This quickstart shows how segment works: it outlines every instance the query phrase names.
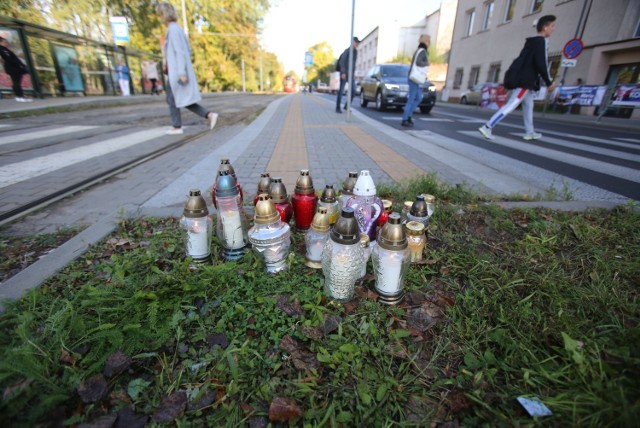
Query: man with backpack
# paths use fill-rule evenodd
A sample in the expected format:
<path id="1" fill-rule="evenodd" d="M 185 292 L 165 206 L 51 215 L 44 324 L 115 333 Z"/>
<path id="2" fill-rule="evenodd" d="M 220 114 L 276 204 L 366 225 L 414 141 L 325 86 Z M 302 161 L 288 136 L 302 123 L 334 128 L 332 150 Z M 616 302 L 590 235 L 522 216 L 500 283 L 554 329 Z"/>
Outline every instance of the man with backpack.
<path id="1" fill-rule="evenodd" d="M 349 70 L 349 52 L 350 48 L 347 48 L 340 56 L 336 65 L 336 69 L 340 74 L 340 81 L 339 90 L 337 95 L 336 112 L 338 113 L 342 113 L 341 107 L 342 95 L 346 84 L 348 80 L 350 81 L 349 96 L 352 101 L 355 94 L 355 83 L 352 75 L 355 73 L 355 67 L 357 56 L 357 48 L 359 45 L 360 41 L 357 37 L 353 37 L 352 45 L 353 45 L 352 65 L 351 70 L 351 76 L 348 76 Z M 343 108 L 347 108 L 347 102 Z"/>
<path id="2" fill-rule="evenodd" d="M 534 93 L 540 89 L 540 77 L 544 80 L 550 93 L 554 90 L 555 86 L 549 73 L 547 55 L 547 49 L 548 39 L 555 29 L 556 16 L 547 15 L 540 18 L 536 24 L 537 36 L 527 38 L 524 46 L 518 58 L 514 61 L 505 74 L 505 80 L 504 84 L 507 89 L 513 89 L 512 95 L 507 103 L 497 112 L 492 117 L 486 124 L 479 128 L 479 132 L 488 140 L 493 140 L 492 129 L 521 103 L 523 104 L 523 117 L 525 132 L 523 139 L 529 141 L 541 138 L 542 134 L 535 132 L 533 124 L 533 115 Z"/>

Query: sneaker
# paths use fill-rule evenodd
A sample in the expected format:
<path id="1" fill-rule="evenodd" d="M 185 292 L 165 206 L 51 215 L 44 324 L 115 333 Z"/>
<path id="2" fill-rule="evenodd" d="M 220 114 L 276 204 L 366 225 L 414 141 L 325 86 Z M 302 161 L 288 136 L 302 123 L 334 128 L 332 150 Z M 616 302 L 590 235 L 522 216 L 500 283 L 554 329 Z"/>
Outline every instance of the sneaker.
<path id="1" fill-rule="evenodd" d="M 485 125 L 484 125 L 478 129 L 485 139 L 490 140 L 494 140 L 494 137 L 493 137 L 491 128 L 489 128 Z"/>
<path id="2" fill-rule="evenodd" d="M 532 133 L 528 133 L 523 136 L 523 139 L 528 141 L 532 140 L 536 140 L 541 138 L 543 134 L 534 132 Z"/>
<path id="3" fill-rule="evenodd" d="M 407 120 L 412 126 L 414 123 L 412 119 L 412 117 L 409 117 Z"/>
<path id="4" fill-rule="evenodd" d="M 341 111 L 340 107 L 336 107 L 336 113 L 342 113 L 342 109 Z"/>
<path id="5" fill-rule="evenodd" d="M 183 128 L 171 128 L 164 133 L 167 135 L 179 135 L 184 133 L 184 132 Z"/>
<path id="6" fill-rule="evenodd" d="M 26 101 L 25 98 L 20 97 L 16 97 L 15 100 L 15 101 L 20 102 L 24 102 Z"/>
<path id="7" fill-rule="evenodd" d="M 401 124 L 401 126 L 406 127 L 410 127 L 413 125 L 407 120 L 403 120 Z"/>
<path id="8" fill-rule="evenodd" d="M 212 130 L 215 126 L 217 122 L 218 118 L 218 114 L 216 113 L 211 112 L 209 116 L 209 122 L 210 130 Z"/>

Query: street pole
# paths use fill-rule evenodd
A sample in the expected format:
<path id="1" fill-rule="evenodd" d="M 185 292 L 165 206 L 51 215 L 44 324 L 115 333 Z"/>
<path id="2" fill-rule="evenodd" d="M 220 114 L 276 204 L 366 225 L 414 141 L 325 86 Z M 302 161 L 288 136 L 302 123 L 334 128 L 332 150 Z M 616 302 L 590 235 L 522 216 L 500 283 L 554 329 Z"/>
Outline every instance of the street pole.
<path id="1" fill-rule="evenodd" d="M 590 0 L 584 0 L 584 1 L 581 13 L 578 22 L 574 37 L 574 39 L 577 38 L 580 31 L 585 13 L 587 9 L 587 4 L 588 4 Z M 564 68 L 560 82 L 560 86 L 564 86 L 565 82 L 566 75 L 568 70 L 568 67 L 564 67 Z"/>
<path id="2" fill-rule="evenodd" d="M 181 0 L 182 13 L 183 23 L 183 29 L 187 37 L 188 37 L 188 28 L 187 24 L 186 11 L 185 0 Z"/>
<path id="3" fill-rule="evenodd" d="M 352 82 L 354 70 L 353 69 L 354 66 L 353 61 L 353 46 L 354 28 L 355 6 L 355 0 L 352 0 L 352 6 L 351 29 L 351 34 L 349 48 L 349 60 L 347 82 L 347 113 L 347 121 L 350 121 L 351 115 L 351 102 L 353 86 L 353 82 Z"/>

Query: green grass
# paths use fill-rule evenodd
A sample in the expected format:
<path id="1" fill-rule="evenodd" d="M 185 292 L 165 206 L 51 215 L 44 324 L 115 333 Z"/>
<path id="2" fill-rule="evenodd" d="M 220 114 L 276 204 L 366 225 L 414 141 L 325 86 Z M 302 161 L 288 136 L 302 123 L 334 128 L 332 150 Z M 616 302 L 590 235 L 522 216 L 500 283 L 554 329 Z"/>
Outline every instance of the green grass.
<path id="1" fill-rule="evenodd" d="M 427 426 L 431 423 L 455 422 L 465 426 L 632 426 L 640 415 L 640 338 L 638 292 L 640 265 L 640 215 L 629 207 L 582 213 L 567 213 L 538 209 L 505 211 L 493 205 L 475 205 L 479 199 L 461 187 L 445 189 L 426 177 L 398 190 L 382 188 L 380 193 L 399 202 L 423 192 L 435 194 L 439 205 L 431 225 L 425 263 L 411 266 L 406 283 L 407 294 L 402 304 L 393 308 L 378 304 L 372 291 L 374 278 L 368 274 L 350 303 L 336 306 L 324 292 L 322 274 L 303 266 L 303 235 L 294 233 L 288 270 L 276 275 L 266 274 L 260 261 L 251 254 L 235 264 L 217 261 L 193 271 L 183 256 L 182 238 L 176 219 L 123 220 L 115 234 L 19 301 L 10 303 L 0 319 L 0 386 L 3 390 L 0 418 L 8 426 L 29 426 L 65 421 L 67 425 L 90 422 L 128 407 L 151 422 L 160 420 L 158 409 L 176 409 L 176 426 L 233 426 L 264 421 L 276 396 L 292 399 L 303 414 L 288 423 L 307 426 Z M 76 389 L 90 378 L 104 372 L 108 357 L 119 350 L 132 360 L 124 372 L 106 378 L 107 393 L 97 402 L 83 403 Z M 517 396 L 538 397 L 555 415 L 533 420 L 516 401 Z M 184 396 L 188 407 L 167 405 L 166 397 Z M 296 307 L 293 316 L 284 311 Z"/>

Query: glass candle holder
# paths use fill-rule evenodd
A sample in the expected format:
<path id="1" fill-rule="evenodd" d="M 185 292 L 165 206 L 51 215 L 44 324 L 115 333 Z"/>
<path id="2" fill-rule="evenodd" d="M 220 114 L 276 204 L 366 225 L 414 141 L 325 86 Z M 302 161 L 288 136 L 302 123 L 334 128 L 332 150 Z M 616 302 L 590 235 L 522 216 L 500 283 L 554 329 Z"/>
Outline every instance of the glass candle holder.
<path id="1" fill-rule="evenodd" d="M 257 187 L 257 191 L 253 201 L 254 206 L 256 205 L 260 194 L 265 193 L 270 194 L 271 180 L 270 174 L 268 172 L 262 173 Z"/>
<path id="2" fill-rule="evenodd" d="M 318 202 L 318 206 L 326 207 L 330 225 L 335 224 L 340 214 L 341 209 L 339 201 L 337 200 L 335 191 L 332 185 L 326 185 L 324 190 L 319 201 Z"/>
<path id="3" fill-rule="evenodd" d="M 203 263 L 209 260 L 210 256 L 211 238 L 213 227 L 212 219 L 209 215 L 208 209 L 199 189 L 191 189 L 189 196 L 184 208 L 180 223 L 186 233 L 185 245 L 186 255 L 192 258 L 193 263 Z"/>
<path id="4" fill-rule="evenodd" d="M 424 224 L 414 221 L 408 221 L 405 225 L 410 256 L 410 262 L 420 262 L 423 258 L 423 254 L 427 241 Z"/>
<path id="5" fill-rule="evenodd" d="M 252 250 L 260 257 L 264 260 L 267 272 L 274 273 L 284 270 L 287 266 L 286 262 L 291 242 L 290 231 L 289 225 L 282 221 L 278 212 L 268 194 L 264 193 L 259 195 L 254 218 L 254 225 L 248 232 L 249 241 L 252 245 Z"/>
<path id="6" fill-rule="evenodd" d="M 355 283 L 362 273 L 362 265 L 364 261 L 363 249 L 360 243 L 360 234 L 354 215 L 353 209 L 347 207 L 342 210 L 341 215 L 331 231 L 322 253 L 322 268 L 325 281 L 325 287 L 332 299 L 341 303 L 351 300 L 355 291 Z"/>
<path id="7" fill-rule="evenodd" d="M 301 170 L 300 175 L 296 181 L 295 192 L 291 199 L 295 221 L 295 225 L 296 229 L 303 231 L 309 228 L 316 210 L 318 199 L 313 186 L 313 182 L 308 170 Z"/>
<path id="8" fill-rule="evenodd" d="M 396 213 L 392 213 L 380 233 L 377 244 L 374 248 L 372 254 L 372 261 L 376 278 L 375 287 L 376 291 L 379 295 L 380 302 L 386 304 L 394 305 L 400 302 L 403 296 L 403 286 L 410 259 L 407 238 L 402 224 L 400 215 Z"/>
<path id="9" fill-rule="evenodd" d="M 236 182 L 236 187 L 238 188 L 241 204 L 243 200 L 243 190 L 237 179 L 235 171 L 228 158 L 221 158 L 219 166 L 216 173 L 216 179 L 212 187 L 211 194 L 212 201 L 215 208 L 217 208 L 216 194 L 217 188 L 217 180 L 220 175 L 221 171 L 228 171 L 229 175 L 231 175 Z"/>
<path id="10" fill-rule="evenodd" d="M 329 237 L 330 228 L 328 215 L 326 207 L 318 206 L 311 225 L 309 229 L 305 234 L 305 246 L 306 250 L 305 265 L 312 268 L 317 269 L 322 268 L 322 253 L 325 245 Z"/>
<path id="11" fill-rule="evenodd" d="M 340 210 L 346 206 L 346 202 L 353 196 L 353 190 L 358 176 L 358 172 L 353 171 L 348 173 L 348 177 L 343 183 L 340 198 L 339 196 Z"/>
<path id="12" fill-rule="evenodd" d="M 429 220 L 428 207 L 426 203 L 423 195 L 417 195 L 415 200 L 412 204 L 411 208 L 407 216 L 408 221 L 416 221 L 424 224 L 425 228 L 428 226 Z"/>
<path id="13" fill-rule="evenodd" d="M 247 230 L 248 232 L 248 222 L 241 202 L 239 190 L 236 185 L 235 181 L 228 171 L 221 171 L 217 181 L 217 189 L 216 193 L 217 209 L 216 236 L 221 240 L 223 248 L 222 255 L 224 260 L 236 260 L 245 255 L 245 248 L 248 241 Z"/>
<path id="14" fill-rule="evenodd" d="M 293 209 L 292 205 L 289 201 L 286 188 L 281 177 L 275 177 L 271 179 L 270 190 L 269 194 L 271 196 L 276 209 L 279 212 L 282 222 L 289 223 L 293 216 Z"/>
<path id="15" fill-rule="evenodd" d="M 408 215 L 410 211 L 413 204 L 413 201 L 405 201 L 402 208 L 401 213 L 401 222 L 405 224 L 408 220 Z"/>
<path id="16" fill-rule="evenodd" d="M 383 210 L 382 202 L 376 195 L 376 188 L 372 178 L 367 170 L 362 170 L 359 175 L 354 188 L 354 196 L 347 201 L 347 206 L 354 210 L 356 220 L 360 231 L 368 234 L 371 242 L 375 241 L 377 237 L 377 222 Z"/>

